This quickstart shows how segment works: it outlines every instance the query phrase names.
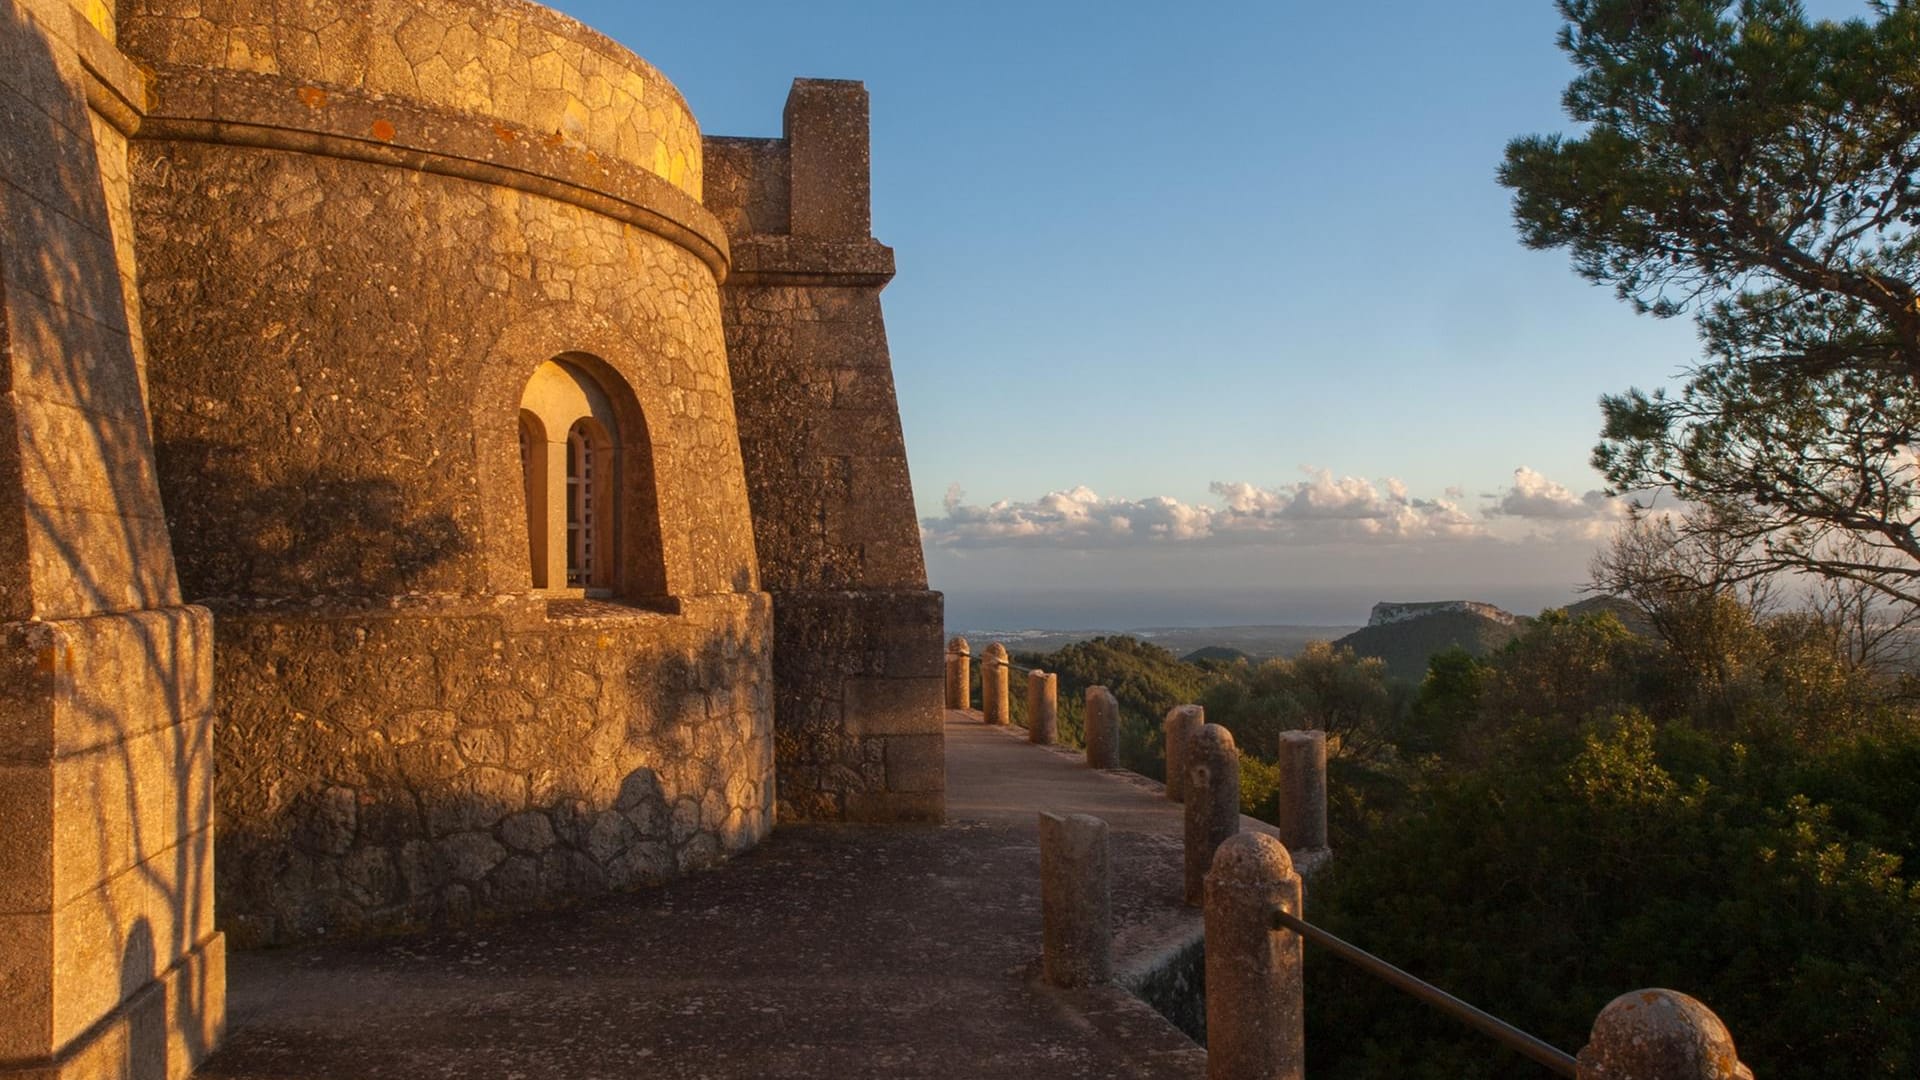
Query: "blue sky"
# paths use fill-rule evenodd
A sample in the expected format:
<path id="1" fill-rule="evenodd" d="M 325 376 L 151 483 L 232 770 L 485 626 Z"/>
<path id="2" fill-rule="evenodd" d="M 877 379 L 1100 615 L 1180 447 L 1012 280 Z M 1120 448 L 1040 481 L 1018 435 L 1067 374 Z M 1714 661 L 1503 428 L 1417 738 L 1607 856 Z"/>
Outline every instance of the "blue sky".
<path id="1" fill-rule="evenodd" d="M 1042 583 L 1056 593 L 1148 585 L 1175 593 L 1272 593 L 1270 621 L 1317 621 L 1281 609 L 1288 589 L 1348 589 L 1327 613 L 1384 589 L 1412 598 L 1478 594 L 1526 607 L 1569 598 L 1613 512 L 1585 494 L 1600 485 L 1588 465 L 1600 393 L 1663 383 L 1698 355 L 1690 323 L 1644 318 L 1572 273 L 1563 254 L 1522 249 L 1493 176 L 1507 139 L 1566 126 L 1558 102 L 1571 69 L 1553 44 L 1559 21 L 1549 1 L 1213 4 L 812 2 L 649 5 L 574 0 L 557 6 L 630 46 L 677 83 L 707 134 L 774 135 L 792 76 L 861 78 L 872 93 L 875 235 L 896 249 L 899 275 L 883 295 L 918 508 L 927 529 L 930 576 L 953 605 Z M 1810 2 L 1816 17 L 1866 15 L 1865 0 Z"/>

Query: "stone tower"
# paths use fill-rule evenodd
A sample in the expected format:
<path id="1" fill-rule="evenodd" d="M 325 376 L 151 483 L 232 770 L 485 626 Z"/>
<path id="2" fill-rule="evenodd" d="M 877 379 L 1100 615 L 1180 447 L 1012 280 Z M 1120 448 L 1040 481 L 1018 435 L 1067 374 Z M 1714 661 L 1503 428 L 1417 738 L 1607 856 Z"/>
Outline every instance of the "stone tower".
<path id="1" fill-rule="evenodd" d="M 870 235 L 866 95 L 857 83 L 797 81 L 780 140 L 705 139 L 676 89 L 633 53 L 574 21 L 523 0 L 343 0 L 339 3 L 0 0 L 0 618 L 0 1000 L 0 1073 L 177 1077 L 208 1053 L 224 1025 L 222 948 L 446 924 L 664 880 L 748 848 L 789 818 L 936 820 L 941 816 L 940 597 L 926 590 L 879 300 L 893 256 Z"/>

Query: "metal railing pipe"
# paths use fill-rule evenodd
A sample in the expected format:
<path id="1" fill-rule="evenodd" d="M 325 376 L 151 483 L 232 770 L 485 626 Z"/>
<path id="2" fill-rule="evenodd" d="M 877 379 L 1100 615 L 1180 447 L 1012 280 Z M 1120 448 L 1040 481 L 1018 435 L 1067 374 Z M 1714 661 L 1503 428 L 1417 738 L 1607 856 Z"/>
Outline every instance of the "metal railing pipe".
<path id="1" fill-rule="evenodd" d="M 1578 1078 L 1578 1063 L 1574 1057 L 1544 1041 L 1277 907 L 1272 912 L 1273 928 L 1289 930 L 1371 975 L 1477 1029 L 1517 1052 L 1565 1077 Z"/>

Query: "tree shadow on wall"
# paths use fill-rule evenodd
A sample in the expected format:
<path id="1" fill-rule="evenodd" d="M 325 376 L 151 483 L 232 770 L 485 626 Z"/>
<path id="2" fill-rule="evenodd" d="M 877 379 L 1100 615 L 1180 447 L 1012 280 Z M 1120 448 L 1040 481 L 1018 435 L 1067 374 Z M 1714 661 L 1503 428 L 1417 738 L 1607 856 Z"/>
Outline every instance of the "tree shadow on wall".
<path id="1" fill-rule="evenodd" d="M 45 26 L 18 4 L 0 2 L 0 107 L 9 119 L 0 135 L 0 250 L 0 441 L 0 499 L 21 512 L 0 528 L 0 697 L 19 692 L 38 718 L 37 740 L 6 748 L 32 769 L 59 770 L 73 795 L 44 806 L 62 840 L 57 911 L 83 914 L 84 936 L 69 931 L 58 967 L 46 955 L 14 975 L 29 995 L 56 994 L 78 1003 L 62 1025 L 93 1025 L 35 1048 L 70 1060 L 94 1041 L 113 1038 L 115 1014 L 129 1027 L 116 1074 L 140 1080 L 178 1074 L 210 1052 L 222 1025 L 218 968 L 187 958 L 212 944 L 209 717 L 187 709 L 205 694 L 194 614 L 180 607 L 167 534 L 151 479 L 148 428 L 97 153 L 77 66 L 56 61 Z M 126 1006 L 169 975 L 165 1025 Z M 40 921 L 54 916 L 38 905 L 13 915 Z M 46 821 L 7 823 L 32 830 Z"/>
<path id="2" fill-rule="evenodd" d="M 183 589 L 189 598 L 305 599 L 313 596 L 387 598 L 413 592 L 450 591 L 458 585 L 441 579 L 436 570 L 472 546 L 463 529 L 449 512 L 417 513 L 406 488 L 386 476 L 346 476 L 323 468 L 293 467 L 263 481 L 259 448 L 197 439 L 167 440 L 163 432 L 155 450 L 162 489 L 174 520 L 175 554 Z"/>
<path id="3" fill-rule="evenodd" d="M 479 683 L 462 690 L 435 676 L 418 681 L 432 697 L 414 703 L 372 702 L 364 738 L 334 723 L 285 724 L 282 741 L 248 747 L 245 762 L 223 756 L 218 877 L 219 920 L 238 948 L 451 928 L 516 912 L 559 908 L 607 893 L 648 887 L 706 867 L 764 837 L 771 796 L 764 743 L 754 743 L 755 711 L 771 708 L 755 658 L 760 643 L 732 627 L 713 627 L 683 653 L 655 638 L 657 619 L 646 615 L 621 632 L 615 619 L 572 628 L 550 623 L 524 632 L 547 639 L 556 677 L 534 693 L 513 663 L 488 665 Z M 499 655 L 515 656 L 521 643 L 509 630 Z M 424 713 L 445 718 L 438 728 L 410 722 Z M 265 779 L 250 775 L 249 767 L 266 761 L 274 769 Z M 481 640 L 472 648 L 494 656 L 494 642 Z M 300 707 L 282 701 L 277 715 Z M 454 659 L 437 652 L 433 666 Z"/>

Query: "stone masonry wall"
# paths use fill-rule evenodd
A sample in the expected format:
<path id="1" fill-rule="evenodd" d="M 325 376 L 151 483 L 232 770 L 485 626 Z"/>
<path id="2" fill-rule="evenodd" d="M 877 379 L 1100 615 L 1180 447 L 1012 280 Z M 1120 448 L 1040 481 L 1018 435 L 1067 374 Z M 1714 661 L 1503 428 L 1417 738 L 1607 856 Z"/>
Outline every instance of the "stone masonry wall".
<path id="1" fill-rule="evenodd" d="M 893 272 L 892 253 L 870 236 L 867 97 L 858 83 L 798 79 L 787 103 L 783 140 L 715 139 L 707 143 L 707 202 L 729 230 L 735 270 L 722 291 L 723 312 L 762 582 L 773 595 L 776 740 L 781 814 L 796 818 L 863 821 L 940 820 L 944 810 L 942 601 L 927 589 L 879 295 Z"/>
<path id="2" fill-rule="evenodd" d="M 623 47 L 562 14 L 523 0 L 335 0 L 329 3 L 180 3 L 175 0 L 122 0 L 119 22 L 122 45 L 159 69 L 216 70 L 270 76 L 280 93 L 342 91 L 439 104 L 653 172 L 697 200 L 702 188 L 700 133 L 678 90 L 658 71 Z"/>
<path id="3" fill-rule="evenodd" d="M 211 626 L 206 609 L 182 603 L 155 475 L 141 376 L 138 310 L 128 288 L 136 269 L 128 228 L 127 142 L 147 93 L 144 75 L 114 48 L 104 5 L 50 0 L 0 0 L 0 824 L 0 1075 L 168 1080 L 184 1076 L 213 1050 L 225 1026 L 224 938 L 214 929 L 212 881 Z"/>
<path id="4" fill-rule="evenodd" d="M 701 147 L 677 94 L 633 55 L 556 14 L 518 2 L 358 0 L 340 6 L 121 4 L 125 46 L 155 73 L 151 99 L 131 149 L 132 211 L 157 467 L 184 591 L 215 610 L 220 920 L 246 945 L 341 937 L 523 909 L 670 877 L 756 843 L 772 828 L 769 603 L 759 585 L 717 284 L 728 263 L 725 232 L 685 189 L 698 190 Z M 556 358 L 585 373 L 607 397 L 618 431 L 610 597 L 536 592 L 520 441 L 521 397 L 538 366 Z"/>
<path id="5" fill-rule="evenodd" d="M 235 703 L 223 710 L 218 749 L 223 836 L 218 867 L 222 921 L 241 946 L 465 921 L 478 912 L 527 909 L 662 881 L 744 850 L 771 832 L 774 802 L 767 599 L 763 597 L 690 602 L 681 616 L 637 617 L 612 605 L 580 601 L 553 614 L 540 610 L 371 614 L 298 621 L 233 615 L 221 620 L 216 678 Z"/>

